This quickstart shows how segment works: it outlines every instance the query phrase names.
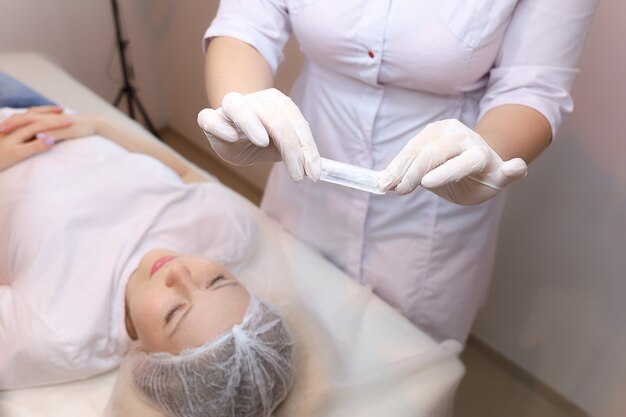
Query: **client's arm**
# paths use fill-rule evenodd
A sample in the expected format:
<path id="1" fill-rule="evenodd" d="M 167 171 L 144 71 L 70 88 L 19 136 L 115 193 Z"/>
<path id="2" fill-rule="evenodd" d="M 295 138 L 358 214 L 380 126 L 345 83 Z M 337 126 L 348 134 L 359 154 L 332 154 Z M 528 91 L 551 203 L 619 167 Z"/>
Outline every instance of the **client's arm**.
<path id="1" fill-rule="evenodd" d="M 19 138 L 10 142 L 18 142 L 24 146 L 28 144 L 29 148 L 36 149 L 40 152 L 49 149 L 53 143 L 65 140 L 79 138 L 96 134 L 104 137 L 131 151 L 146 154 L 158 160 L 175 171 L 186 183 L 207 181 L 190 167 L 181 158 L 165 145 L 155 141 L 151 141 L 142 136 L 135 133 L 121 128 L 97 116 L 87 115 L 67 115 L 52 113 L 43 113 L 35 111 L 18 115 L 0 123 L 0 166 L 0 170 L 4 169 L 33 154 L 35 150 L 26 156 L 24 151 L 15 157 L 8 158 L 2 147 L 11 141 L 3 141 L 2 133 L 10 132 L 7 136 L 12 135 L 14 136 L 20 132 Z"/>
<path id="2" fill-rule="evenodd" d="M 207 180 L 203 178 L 187 165 L 182 158 L 165 145 L 156 141 L 151 141 L 137 134 L 121 128 L 97 116 L 77 116 L 79 123 L 83 122 L 92 123 L 95 129 L 94 133 L 113 141 L 132 152 L 142 153 L 153 157 L 172 169 L 179 174 L 185 183 L 199 182 L 203 182 Z M 54 132 L 48 132 L 56 138 L 61 138 L 64 130 L 72 130 L 69 128 Z"/>

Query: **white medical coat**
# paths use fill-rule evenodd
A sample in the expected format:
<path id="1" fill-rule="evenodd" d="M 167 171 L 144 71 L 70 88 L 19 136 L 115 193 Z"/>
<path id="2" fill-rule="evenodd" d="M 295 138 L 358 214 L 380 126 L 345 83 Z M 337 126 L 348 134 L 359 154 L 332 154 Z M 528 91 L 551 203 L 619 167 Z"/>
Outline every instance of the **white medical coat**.
<path id="1" fill-rule="evenodd" d="M 535 109 L 546 117 L 554 135 L 563 118 L 573 107 L 569 92 L 577 72 L 576 66 L 597 1 L 593 0 L 434 0 L 424 1 L 360 0 L 222 0 L 216 17 L 205 34 L 205 45 L 212 36 L 230 36 L 254 45 L 275 71 L 283 57 L 282 48 L 293 31 L 307 60 L 291 95 L 309 122 L 321 156 L 372 169 L 382 170 L 409 140 L 428 123 L 453 117 L 472 127 L 489 110 L 504 104 L 521 104 Z M 261 207 L 294 234 L 317 248 L 321 253 L 361 283 L 372 285 L 376 293 L 437 339 L 454 338 L 464 342 L 476 312 L 485 297 L 494 257 L 497 227 L 505 198 L 504 194 L 478 206 L 456 206 L 421 188 L 406 197 L 392 192 L 382 197 L 319 182 L 293 183 L 281 163 L 273 168 Z"/>
<path id="2" fill-rule="evenodd" d="M 108 140 L 95 136 L 58 144 L 48 152 L 29 159 L 0 173 L 0 325 L 0 390 L 80 379 L 118 367 L 131 342 L 125 328 L 124 296 L 127 280 L 145 252 L 155 247 L 206 256 L 232 266 L 249 254 L 254 242 L 254 218 L 247 208 L 231 198 L 225 188 L 218 183 L 183 184 L 176 173 L 151 157 L 129 152 Z"/>

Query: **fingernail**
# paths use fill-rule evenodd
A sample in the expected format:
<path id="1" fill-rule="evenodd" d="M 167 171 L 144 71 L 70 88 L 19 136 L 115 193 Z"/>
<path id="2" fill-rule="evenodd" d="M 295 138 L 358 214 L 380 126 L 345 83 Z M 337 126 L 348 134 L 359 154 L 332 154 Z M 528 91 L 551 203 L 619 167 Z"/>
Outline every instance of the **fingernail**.
<path id="1" fill-rule="evenodd" d="M 214 128 L 219 134 L 224 136 L 228 139 L 234 142 L 238 140 L 239 136 L 234 129 L 234 128 L 219 123 L 217 124 L 216 124 Z"/>
<path id="2" fill-rule="evenodd" d="M 246 132 L 253 143 L 254 143 L 258 146 L 263 147 L 267 147 L 270 143 L 268 134 L 266 130 L 261 126 L 256 125 L 247 130 Z"/>
<path id="3" fill-rule="evenodd" d="M 387 189 L 391 184 L 393 180 L 393 177 L 387 174 L 381 173 L 379 177 L 379 188 L 383 190 L 387 190 Z"/>
<path id="4" fill-rule="evenodd" d="M 6 127 L 4 126 L 0 126 L 0 132 L 2 132 L 6 130 Z"/>
<path id="5" fill-rule="evenodd" d="M 396 185 L 395 191 L 400 195 L 405 195 L 409 193 L 410 189 L 410 188 L 401 184 L 397 186 Z"/>
<path id="6" fill-rule="evenodd" d="M 292 171 L 291 176 L 293 180 L 294 181 L 298 183 L 302 181 L 303 180 L 303 176 L 301 172 L 293 172 Z"/>
<path id="7" fill-rule="evenodd" d="M 51 146 L 49 145 L 53 145 L 55 143 L 55 139 L 51 136 L 47 135 L 43 133 L 40 133 L 36 135 L 38 139 L 42 139 L 45 144 Z"/>

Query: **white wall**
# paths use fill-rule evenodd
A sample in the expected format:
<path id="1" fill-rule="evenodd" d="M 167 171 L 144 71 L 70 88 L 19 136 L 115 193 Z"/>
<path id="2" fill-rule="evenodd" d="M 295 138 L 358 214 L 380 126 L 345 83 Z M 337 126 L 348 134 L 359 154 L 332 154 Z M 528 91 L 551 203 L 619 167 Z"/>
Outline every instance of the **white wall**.
<path id="1" fill-rule="evenodd" d="M 626 2 L 600 2 L 583 55 L 580 74 L 573 92 L 576 103 L 575 112 L 562 129 L 556 143 L 531 166 L 529 177 L 511 190 L 501 228 L 499 248 L 490 295 L 474 329 L 474 334 L 595 416 L 610 417 L 626 416 L 626 239 L 626 80 L 623 73 L 626 63 Z"/>

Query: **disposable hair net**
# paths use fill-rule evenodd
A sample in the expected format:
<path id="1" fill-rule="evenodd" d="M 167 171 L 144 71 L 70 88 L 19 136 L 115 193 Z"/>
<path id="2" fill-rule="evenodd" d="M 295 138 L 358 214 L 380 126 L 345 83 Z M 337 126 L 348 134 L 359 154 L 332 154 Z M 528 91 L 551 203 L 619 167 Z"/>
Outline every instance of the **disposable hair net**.
<path id="1" fill-rule="evenodd" d="M 295 340 L 281 315 L 266 303 L 251 296 L 250 305 L 242 322 L 220 337 L 197 348 L 185 350 L 178 355 L 171 355 L 167 353 L 143 353 L 138 355 L 132 366 L 132 380 L 143 397 L 157 406 L 167 415 L 179 417 L 235 417 L 270 416 L 272 412 L 285 398 L 294 382 Z"/>
<path id="2" fill-rule="evenodd" d="M 368 287 L 359 286 L 340 276 L 334 266 L 319 261 L 309 248 L 294 239 L 284 239 L 282 229 L 272 223 L 260 222 L 263 244 L 256 245 L 254 255 L 238 265 L 228 265 L 242 283 L 250 291 L 278 308 L 290 326 L 298 343 L 295 365 L 297 372 L 288 396 L 270 415 L 274 417 L 321 417 L 368 416 L 429 417 L 449 415 L 455 387 L 462 373 L 455 358 L 461 347 L 457 342 L 436 343 L 425 335 L 414 330 L 413 325 L 377 298 Z M 137 399 L 137 386 L 132 379 L 132 353 L 124 361 L 110 405 L 113 417 L 162 417 L 157 403 Z M 207 416 L 221 416 L 225 414 L 207 412 Z"/>

